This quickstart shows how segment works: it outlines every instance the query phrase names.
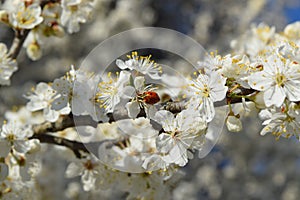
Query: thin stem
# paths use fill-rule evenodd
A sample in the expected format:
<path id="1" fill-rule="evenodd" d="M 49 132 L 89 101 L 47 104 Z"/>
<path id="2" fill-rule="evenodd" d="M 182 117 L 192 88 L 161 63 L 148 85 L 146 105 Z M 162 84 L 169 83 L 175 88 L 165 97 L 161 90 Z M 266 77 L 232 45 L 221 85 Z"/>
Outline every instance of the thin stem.
<path id="1" fill-rule="evenodd" d="M 28 35 L 30 31 L 31 30 L 15 30 L 15 36 L 9 51 L 9 57 L 13 58 L 11 59 L 16 59 L 18 56 L 20 52 L 24 42 Z"/>

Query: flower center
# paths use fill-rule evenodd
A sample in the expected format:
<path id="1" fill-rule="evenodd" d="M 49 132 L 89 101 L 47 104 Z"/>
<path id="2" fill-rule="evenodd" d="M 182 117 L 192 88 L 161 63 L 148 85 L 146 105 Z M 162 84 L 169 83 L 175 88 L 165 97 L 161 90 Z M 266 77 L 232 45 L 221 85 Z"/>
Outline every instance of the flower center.
<path id="1" fill-rule="evenodd" d="M 284 86 L 285 82 L 287 81 L 286 77 L 282 74 L 281 73 L 277 73 L 275 79 L 277 85 L 280 86 Z"/>
<path id="2" fill-rule="evenodd" d="M 84 167 L 88 170 L 93 170 L 94 166 L 91 160 L 87 160 L 84 164 Z"/>
<path id="3" fill-rule="evenodd" d="M 78 11 L 79 7 L 76 5 L 71 5 L 73 6 L 69 6 L 70 11 L 73 13 Z"/>
<path id="4" fill-rule="evenodd" d="M 204 87 L 202 91 L 202 92 L 205 97 L 209 97 L 210 96 L 209 92 L 210 93 L 209 89 L 207 85 L 204 85 Z"/>
<path id="5" fill-rule="evenodd" d="M 11 133 L 7 135 L 6 138 L 9 142 L 14 142 L 12 141 L 16 140 L 16 138 L 14 134 L 12 133 Z"/>

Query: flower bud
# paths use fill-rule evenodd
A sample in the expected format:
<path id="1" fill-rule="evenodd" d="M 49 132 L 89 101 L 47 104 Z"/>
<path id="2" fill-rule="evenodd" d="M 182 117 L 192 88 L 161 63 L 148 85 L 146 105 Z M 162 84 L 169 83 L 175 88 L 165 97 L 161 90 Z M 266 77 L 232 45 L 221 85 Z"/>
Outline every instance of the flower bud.
<path id="1" fill-rule="evenodd" d="M 30 44 L 27 47 L 26 52 L 29 58 L 33 60 L 34 61 L 35 61 L 41 58 L 42 54 L 42 52 L 40 46 L 37 42 L 34 42 Z"/>
<path id="2" fill-rule="evenodd" d="M 64 30 L 60 25 L 56 24 L 52 26 L 53 35 L 57 37 L 61 37 L 60 38 L 64 36 L 65 34 Z"/>
<path id="3" fill-rule="evenodd" d="M 289 38 L 292 39 L 299 39 L 300 37 L 300 33 L 299 29 L 300 27 L 300 23 L 298 22 L 297 22 L 287 25 L 285 29 L 284 30 L 284 35 Z"/>
<path id="4" fill-rule="evenodd" d="M 3 23 L 8 24 L 9 22 L 9 18 L 8 14 L 6 10 L 0 10 L 0 21 Z"/>
<path id="5" fill-rule="evenodd" d="M 260 92 L 258 93 L 254 96 L 253 101 L 255 104 L 256 108 L 261 109 L 267 108 L 266 107 L 263 96 L 264 96 L 264 92 Z"/>
<path id="6" fill-rule="evenodd" d="M 240 132 L 242 129 L 242 125 L 241 121 L 238 117 L 234 116 L 228 116 L 226 120 L 226 124 L 227 128 L 230 132 Z"/>

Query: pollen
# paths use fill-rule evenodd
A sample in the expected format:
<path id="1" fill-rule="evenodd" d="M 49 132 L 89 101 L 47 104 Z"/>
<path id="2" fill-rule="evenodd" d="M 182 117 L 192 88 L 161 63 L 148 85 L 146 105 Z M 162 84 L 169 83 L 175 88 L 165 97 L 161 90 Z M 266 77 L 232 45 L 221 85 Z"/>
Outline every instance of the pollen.
<path id="1" fill-rule="evenodd" d="M 284 86 L 285 82 L 286 84 L 287 78 L 285 77 L 286 76 L 280 73 L 277 73 L 275 77 L 276 84 L 279 86 Z"/>

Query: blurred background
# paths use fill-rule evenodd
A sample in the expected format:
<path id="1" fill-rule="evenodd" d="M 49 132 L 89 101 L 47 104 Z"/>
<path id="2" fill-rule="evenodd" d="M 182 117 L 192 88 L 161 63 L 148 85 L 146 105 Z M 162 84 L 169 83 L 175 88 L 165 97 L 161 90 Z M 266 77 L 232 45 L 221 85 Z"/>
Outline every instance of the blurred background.
<path id="1" fill-rule="evenodd" d="M 113 35 L 132 28 L 148 26 L 163 27 L 175 30 L 190 36 L 204 46 L 207 51 L 213 51 L 218 50 L 219 54 L 224 55 L 231 52 L 230 41 L 236 38 L 250 28 L 253 23 L 257 24 L 263 22 L 276 27 L 276 31 L 280 32 L 289 23 L 300 20 L 300 0 L 294 0 L 149 0 L 96 0 L 96 6 L 93 18 L 90 22 L 81 26 L 80 32 L 70 35 L 66 35 L 63 39 L 50 38 L 43 48 L 43 56 L 39 61 L 31 62 L 23 49 L 18 58 L 19 70 L 13 75 L 11 87 L 0 87 L 0 117 L 2 121 L 5 111 L 19 105 L 24 105 L 26 101 L 23 96 L 39 81 L 49 82 L 62 75 L 69 69 L 70 65 L 79 66 L 82 60 L 97 44 Z M 244 129 L 242 133 L 228 133 L 225 129 L 217 145 L 209 155 L 203 159 L 194 159 L 183 169 L 186 173 L 183 179 L 173 191 L 173 199 L 177 200 L 184 199 L 192 200 L 201 199 L 271 199 L 296 200 L 300 198 L 300 149 L 298 141 L 281 139 L 277 141 L 269 135 L 263 137 L 259 135 L 262 123 L 257 118 L 257 113 L 255 110 L 246 116 L 243 121 Z M 53 172 L 54 176 L 46 181 L 53 181 L 53 188 L 43 188 L 43 181 L 40 181 L 43 199 L 68 199 L 62 190 L 67 188 L 68 183 L 62 179 L 66 164 L 64 158 L 55 154 L 56 149 L 52 148 L 48 153 L 55 157 L 60 162 L 52 163 L 50 159 L 44 158 L 44 166 Z M 1 25 L 0 30 L 0 41 L 10 45 L 13 37 L 12 31 Z M 176 68 L 185 68 L 181 60 L 168 63 Z M 76 197 L 80 199 L 93 199 L 93 195 L 89 194 Z M 156 54 L 152 58 L 158 62 L 165 57 Z M 110 199 L 112 194 L 108 193 L 100 199 Z"/>

